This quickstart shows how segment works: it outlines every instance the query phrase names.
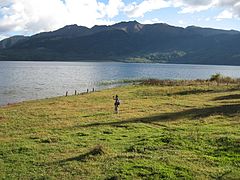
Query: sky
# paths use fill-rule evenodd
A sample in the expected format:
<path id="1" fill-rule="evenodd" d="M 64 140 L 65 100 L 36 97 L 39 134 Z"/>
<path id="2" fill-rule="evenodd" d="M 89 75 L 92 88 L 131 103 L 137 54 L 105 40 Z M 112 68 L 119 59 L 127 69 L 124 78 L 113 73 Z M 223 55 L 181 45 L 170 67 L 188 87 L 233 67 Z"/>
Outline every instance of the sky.
<path id="1" fill-rule="evenodd" d="M 160 23 L 166 23 L 171 25 L 185 27 L 193 25 L 197 26 L 224 29 L 231 29 L 240 30 L 240 0 L 136 0 L 132 1 L 126 0 L 0 0 L 0 40 L 15 35 L 31 35 L 45 31 L 52 31 L 60 28 L 66 25 L 75 24 L 83 26 L 91 27 L 95 25 L 110 25 L 119 22 L 136 20 L 141 23 L 145 24 Z"/>

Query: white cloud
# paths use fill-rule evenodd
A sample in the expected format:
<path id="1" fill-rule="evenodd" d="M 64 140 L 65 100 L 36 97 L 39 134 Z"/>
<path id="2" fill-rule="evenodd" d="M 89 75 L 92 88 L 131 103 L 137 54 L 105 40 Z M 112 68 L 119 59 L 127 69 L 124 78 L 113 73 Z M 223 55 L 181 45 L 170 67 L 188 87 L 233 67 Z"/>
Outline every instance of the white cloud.
<path id="1" fill-rule="evenodd" d="M 13 1 L 11 0 L 0 0 L 0 8 L 6 6 L 7 6 Z"/>
<path id="2" fill-rule="evenodd" d="M 230 6 L 230 7 L 234 5 L 235 4 L 239 3 L 239 0 L 218 0 L 218 5 L 223 6 Z"/>
<path id="3" fill-rule="evenodd" d="M 234 4 L 233 9 L 233 14 L 237 16 L 238 17 L 240 17 L 240 2 L 236 2 L 238 3 Z"/>
<path id="4" fill-rule="evenodd" d="M 173 7 L 177 7 L 181 9 L 180 13 L 191 13 L 203 11 L 208 9 L 214 6 L 216 2 L 216 0 L 200 0 L 202 1 L 198 0 L 172 0 L 172 5 Z"/>
<path id="5" fill-rule="evenodd" d="M 154 10 L 158 10 L 163 8 L 170 7 L 170 1 L 160 0 L 144 0 L 144 1 L 139 4 L 138 4 L 134 2 L 126 6 L 125 11 L 129 17 L 135 18 L 136 17 L 143 17 L 145 13 L 150 12 Z"/>
<path id="6" fill-rule="evenodd" d="M 216 18 L 217 20 L 228 19 L 232 19 L 233 17 L 233 13 L 231 11 L 225 10 L 221 12 Z"/>
<path id="7" fill-rule="evenodd" d="M 146 14 L 144 13 L 150 12 L 154 10 L 158 10 L 163 8 L 172 7 L 178 8 L 180 9 L 179 13 L 193 13 L 198 12 L 205 11 L 212 8 L 223 8 L 224 10 L 232 13 L 236 16 L 240 17 L 240 0 L 144 0 L 140 3 L 138 3 L 134 2 L 126 6 L 125 9 L 126 14 L 130 17 L 142 17 Z"/>
<path id="8" fill-rule="evenodd" d="M 124 7 L 124 3 L 120 0 L 109 0 L 109 2 L 105 4 L 97 1 L 98 0 L 64 0 L 66 1 L 58 0 L 0 0 L 0 33 L 7 32 L 16 32 L 31 34 L 36 33 L 42 31 L 48 31 L 57 29 L 64 26 L 68 24 L 76 24 L 90 27 L 96 24 L 110 24 L 113 22 L 109 20 L 119 14 L 120 9 Z"/>
<path id="9" fill-rule="evenodd" d="M 154 19 L 150 19 L 142 21 L 142 24 L 152 24 L 159 23 L 163 23 L 160 19 L 156 18 L 152 18 Z"/>
<path id="10" fill-rule="evenodd" d="M 185 24 L 183 20 L 179 20 L 178 22 L 180 25 L 184 25 Z"/>
<path id="11" fill-rule="evenodd" d="M 106 7 L 102 9 L 104 10 L 103 11 L 101 11 L 106 13 L 107 17 L 112 18 L 119 14 L 119 11 L 124 8 L 125 4 L 121 1 L 123 0 L 109 0 L 108 4 L 104 6 Z"/>
<path id="12" fill-rule="evenodd" d="M 125 10 L 126 14 L 130 17 L 142 17 L 146 14 L 144 13 L 150 12 L 154 10 L 158 10 L 163 8 L 172 7 L 179 8 L 181 9 L 180 13 L 191 13 L 203 11 L 208 9 L 216 5 L 217 1 L 218 0 L 143 0 L 142 2 L 138 4 L 135 2 L 132 3 L 127 5 L 125 8 Z"/>
<path id="13" fill-rule="evenodd" d="M 209 17 L 205 18 L 205 21 L 210 21 L 211 19 L 212 18 Z"/>
<path id="14" fill-rule="evenodd" d="M 224 7 L 224 9 L 219 15 L 215 17 L 217 20 L 228 19 L 236 18 L 240 18 L 240 1 L 238 0 L 221 0 L 221 1 L 219 0 L 218 5 Z"/>

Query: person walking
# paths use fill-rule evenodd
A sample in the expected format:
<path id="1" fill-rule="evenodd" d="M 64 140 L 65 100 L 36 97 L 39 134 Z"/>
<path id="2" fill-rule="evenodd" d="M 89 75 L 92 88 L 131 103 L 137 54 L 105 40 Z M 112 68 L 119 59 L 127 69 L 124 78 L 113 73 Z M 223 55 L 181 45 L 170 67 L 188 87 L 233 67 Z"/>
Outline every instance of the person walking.
<path id="1" fill-rule="evenodd" d="M 116 114 L 120 113 L 119 112 L 119 108 L 120 102 L 118 95 L 114 96 L 116 97 L 113 96 L 114 101 L 115 99 L 114 105 L 114 109 Z"/>

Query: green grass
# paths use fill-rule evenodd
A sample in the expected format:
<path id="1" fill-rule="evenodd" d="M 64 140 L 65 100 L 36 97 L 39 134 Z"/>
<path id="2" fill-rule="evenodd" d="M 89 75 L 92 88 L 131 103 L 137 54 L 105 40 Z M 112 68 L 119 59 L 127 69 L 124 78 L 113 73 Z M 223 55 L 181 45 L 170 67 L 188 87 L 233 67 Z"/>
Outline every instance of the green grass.
<path id="1" fill-rule="evenodd" d="M 0 179 L 240 179 L 240 88 L 236 85 L 199 85 L 165 86 L 137 85 L 121 87 L 83 95 L 32 101 L 11 105 L 0 108 Z M 119 94 L 121 101 L 120 114 L 114 114 L 112 95 Z"/>

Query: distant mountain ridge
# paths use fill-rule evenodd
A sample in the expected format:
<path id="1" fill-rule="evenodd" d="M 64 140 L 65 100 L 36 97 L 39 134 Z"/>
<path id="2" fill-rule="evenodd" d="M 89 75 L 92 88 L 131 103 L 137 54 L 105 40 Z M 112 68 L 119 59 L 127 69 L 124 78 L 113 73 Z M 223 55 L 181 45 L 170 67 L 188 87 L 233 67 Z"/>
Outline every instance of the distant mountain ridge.
<path id="1" fill-rule="evenodd" d="M 215 64 L 240 65 L 240 32 L 233 30 L 227 30 L 204 28 L 194 26 L 190 26 L 186 28 L 172 26 L 163 23 L 151 24 L 141 24 L 136 21 L 122 22 L 109 26 L 103 25 L 90 28 L 76 25 L 68 25 L 55 31 L 47 32 L 43 32 L 29 37 L 23 36 L 16 36 L 0 41 L 0 60 L 48 60 L 71 61 L 89 61 L 87 60 L 102 61 L 109 60 L 113 61 L 136 62 L 178 63 L 207 64 Z"/>

